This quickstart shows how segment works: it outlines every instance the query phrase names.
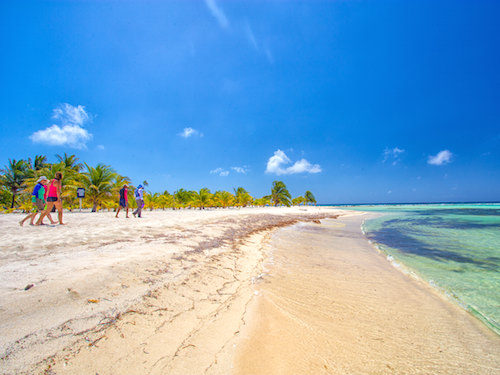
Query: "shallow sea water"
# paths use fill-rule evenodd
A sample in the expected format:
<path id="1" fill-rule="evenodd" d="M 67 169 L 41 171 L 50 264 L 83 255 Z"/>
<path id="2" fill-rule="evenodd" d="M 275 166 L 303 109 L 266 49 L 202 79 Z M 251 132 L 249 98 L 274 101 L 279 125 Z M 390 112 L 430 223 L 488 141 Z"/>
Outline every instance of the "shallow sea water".
<path id="1" fill-rule="evenodd" d="M 367 237 L 383 251 L 396 266 L 400 265 L 442 291 L 484 322 L 491 329 L 500 335 L 500 204 L 476 204 L 472 205 L 411 205 L 389 206 L 360 206 L 353 209 L 384 213 L 383 216 L 365 222 L 363 228 Z"/>

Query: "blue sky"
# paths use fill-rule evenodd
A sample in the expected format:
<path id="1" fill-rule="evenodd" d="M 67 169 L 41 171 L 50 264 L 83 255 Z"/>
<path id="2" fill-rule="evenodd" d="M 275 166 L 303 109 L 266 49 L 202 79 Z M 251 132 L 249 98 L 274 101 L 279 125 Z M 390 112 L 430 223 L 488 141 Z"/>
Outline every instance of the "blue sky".
<path id="1" fill-rule="evenodd" d="M 28 158 L 42 153 L 55 162 L 55 154 L 70 153 L 92 165 L 104 162 L 137 184 L 148 179 L 151 191 L 209 188 L 213 191 L 243 186 L 255 197 L 268 194 L 273 180 L 283 180 L 294 197 L 310 189 L 321 203 L 460 201 L 499 201 L 500 193 L 500 2 L 494 1 L 193 1 L 0 1 L 0 129 L 2 133 L 0 165 L 6 165 L 9 158 Z"/>

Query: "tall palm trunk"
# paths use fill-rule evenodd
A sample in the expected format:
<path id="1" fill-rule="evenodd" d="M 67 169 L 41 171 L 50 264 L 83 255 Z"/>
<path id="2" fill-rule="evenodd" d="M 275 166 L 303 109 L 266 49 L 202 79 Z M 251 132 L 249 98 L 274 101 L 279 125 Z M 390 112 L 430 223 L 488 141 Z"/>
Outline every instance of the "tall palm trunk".
<path id="1" fill-rule="evenodd" d="M 13 208 L 14 208 L 15 203 L 15 199 L 17 191 L 18 190 L 11 190 L 12 194 L 11 210 Z"/>

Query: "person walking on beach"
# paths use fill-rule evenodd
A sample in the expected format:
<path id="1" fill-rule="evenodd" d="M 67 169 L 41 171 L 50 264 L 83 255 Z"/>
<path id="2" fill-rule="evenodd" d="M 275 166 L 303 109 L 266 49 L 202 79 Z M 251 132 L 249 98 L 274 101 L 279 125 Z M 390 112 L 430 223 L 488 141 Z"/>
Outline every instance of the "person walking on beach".
<path id="1" fill-rule="evenodd" d="M 117 219 L 119 213 L 122 208 L 126 209 L 126 218 L 129 218 L 129 214 L 128 195 L 128 186 L 125 184 L 119 192 L 119 207 L 117 212 L 115 216 Z"/>
<path id="2" fill-rule="evenodd" d="M 143 191 L 144 189 L 142 185 L 139 185 L 135 191 L 135 197 L 137 205 L 137 209 L 134 211 L 133 212 L 134 217 L 136 217 L 136 214 L 139 218 L 143 217 L 141 216 L 142 212 L 142 209 L 144 205 L 143 195 Z"/>
<path id="3" fill-rule="evenodd" d="M 45 198 L 45 186 L 49 180 L 45 176 L 41 176 L 37 181 L 37 183 L 34 188 L 32 194 L 32 202 L 34 210 L 30 213 L 22 220 L 18 223 L 22 226 L 26 220 L 31 219 L 30 225 L 34 225 L 34 220 L 36 216 L 39 212 L 43 212 L 46 203 Z M 56 224 L 55 223 L 50 215 L 48 216 L 52 224 Z"/>
<path id="4" fill-rule="evenodd" d="M 50 183 L 48 187 L 47 207 L 40 217 L 36 224 L 37 225 L 41 225 L 44 217 L 50 214 L 51 210 L 55 206 L 58 211 L 58 217 L 60 225 L 64 225 L 63 220 L 63 216 L 62 197 L 61 199 L 62 191 L 62 172 L 56 172 L 55 177 Z"/>

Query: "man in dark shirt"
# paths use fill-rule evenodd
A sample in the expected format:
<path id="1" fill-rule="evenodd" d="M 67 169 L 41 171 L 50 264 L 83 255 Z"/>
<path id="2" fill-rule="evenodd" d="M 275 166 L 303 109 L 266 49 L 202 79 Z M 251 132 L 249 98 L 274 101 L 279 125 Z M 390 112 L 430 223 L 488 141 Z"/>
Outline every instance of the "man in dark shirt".
<path id="1" fill-rule="evenodd" d="M 119 213 L 122 208 L 126 209 L 126 218 L 129 218 L 128 211 L 129 211 L 128 200 L 128 186 L 125 184 L 119 192 L 120 196 L 119 201 L 119 207 L 118 209 L 115 217 L 118 218 Z"/>

